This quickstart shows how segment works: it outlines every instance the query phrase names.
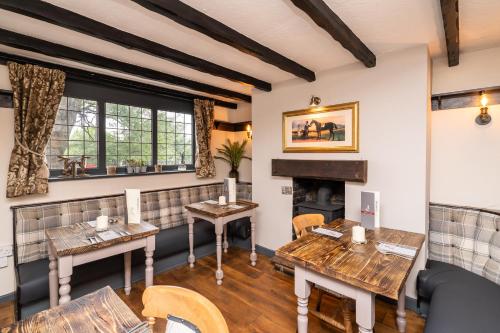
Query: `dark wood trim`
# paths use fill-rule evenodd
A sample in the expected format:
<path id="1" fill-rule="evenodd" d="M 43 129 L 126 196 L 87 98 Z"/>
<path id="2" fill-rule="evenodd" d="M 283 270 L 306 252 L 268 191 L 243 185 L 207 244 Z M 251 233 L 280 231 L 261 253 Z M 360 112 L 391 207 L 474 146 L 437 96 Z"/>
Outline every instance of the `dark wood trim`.
<path id="1" fill-rule="evenodd" d="M 367 179 L 367 169 L 368 161 L 364 160 L 307 160 L 285 159 L 272 159 L 272 176 L 324 179 L 342 181 L 359 182 L 366 183 Z"/>
<path id="2" fill-rule="evenodd" d="M 490 209 L 486 208 L 482 208 L 466 206 L 461 206 L 457 205 L 447 204 L 438 203 L 430 202 L 429 205 L 432 206 L 436 206 L 450 208 L 459 208 L 463 209 L 474 210 L 479 212 L 483 212 L 496 215 L 500 215 L 500 210 Z"/>
<path id="3" fill-rule="evenodd" d="M 302 10 L 319 26 L 327 32 L 356 58 L 365 64 L 365 66 L 370 68 L 376 66 L 376 57 L 368 48 L 352 31 L 330 8 L 323 0 L 291 0 L 294 5 Z"/>
<path id="4" fill-rule="evenodd" d="M 432 111 L 435 111 L 451 109 L 456 109 L 472 107 L 481 107 L 480 101 L 482 92 L 487 94 L 490 105 L 500 104 L 500 86 L 498 87 L 492 87 L 446 93 L 438 94 L 433 95 L 431 100 L 432 106 Z"/>
<path id="5" fill-rule="evenodd" d="M 1 90 L 0 88 L 0 107 L 5 108 L 11 108 L 13 107 L 12 92 L 7 90 Z"/>
<path id="6" fill-rule="evenodd" d="M 162 0 L 132 0 L 145 8 L 165 16 L 184 26 L 204 34 L 220 42 L 231 46 L 247 54 L 255 57 L 263 61 L 311 82 L 315 80 L 315 73 L 303 66 L 288 58 L 253 40 L 233 29 L 207 15 L 187 5 L 180 1 Z"/>
<path id="7" fill-rule="evenodd" d="M 214 120 L 214 128 L 215 130 L 224 131 L 237 132 L 242 131 L 246 131 L 246 129 L 247 125 L 251 125 L 253 123 L 250 121 L 236 123 L 232 123 L 218 120 Z"/>
<path id="8" fill-rule="evenodd" d="M 35 0 L 0 0 L 0 8 L 41 20 L 104 40 L 114 43 L 129 49 L 133 49 L 153 55 L 191 68 L 196 70 L 238 82 L 248 84 L 265 91 L 271 91 L 271 84 L 253 77 L 219 65 L 149 40 L 102 23 L 68 10 L 43 1 Z"/>
<path id="9" fill-rule="evenodd" d="M 54 43 L 2 29 L 0 29 L 0 43 L 12 47 L 39 53 L 58 58 L 62 58 L 119 72 L 123 72 L 141 77 L 179 86 L 203 92 L 228 98 L 241 100 L 247 102 L 251 102 L 251 96 L 237 92 L 194 81 L 162 72 L 119 61 Z"/>
<path id="10" fill-rule="evenodd" d="M 449 67 L 455 66 L 459 64 L 459 9 L 458 0 L 440 0 L 441 10 L 442 15 L 446 41 L 448 59 L 448 63 Z"/>
<path id="11" fill-rule="evenodd" d="M 67 78 L 70 78 L 95 83 L 97 82 L 102 85 L 117 88 L 123 88 L 138 92 L 145 93 L 156 94 L 160 96 L 175 98 L 183 100 L 192 100 L 196 98 L 214 100 L 215 105 L 231 109 L 237 109 L 237 104 L 216 99 L 209 97 L 203 96 L 161 87 L 149 84 L 91 72 L 66 66 L 50 63 L 16 55 L 0 52 L 0 63 L 5 64 L 9 61 L 11 61 L 23 64 L 29 63 L 49 68 L 54 68 L 62 70 L 66 73 Z M 11 94 L 13 92 L 7 92 Z"/>

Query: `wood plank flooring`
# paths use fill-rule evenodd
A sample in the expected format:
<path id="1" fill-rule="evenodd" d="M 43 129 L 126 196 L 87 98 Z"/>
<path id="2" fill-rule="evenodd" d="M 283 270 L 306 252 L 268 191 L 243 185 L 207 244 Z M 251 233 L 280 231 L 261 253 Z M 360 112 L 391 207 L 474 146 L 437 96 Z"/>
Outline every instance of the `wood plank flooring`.
<path id="1" fill-rule="evenodd" d="M 158 284 L 175 285 L 195 290 L 199 292 L 216 304 L 223 314 L 232 333 L 296 333 L 296 298 L 293 291 L 293 278 L 288 275 L 275 271 L 269 258 L 260 254 L 256 267 L 251 267 L 249 259 L 249 252 L 231 247 L 228 253 L 223 255 L 224 282 L 222 286 L 217 286 L 215 280 L 216 257 L 212 256 L 198 260 L 192 270 L 186 265 L 155 276 L 154 283 Z M 377 300 L 375 332 L 380 333 L 397 333 L 395 318 L 396 306 Z M 144 282 L 138 282 L 133 285 L 130 296 L 126 296 L 122 290 L 117 291 L 118 295 L 124 300 L 137 315 L 141 317 L 142 305 L 141 299 L 144 288 Z M 407 318 L 408 322 L 407 333 L 423 333 L 424 320 L 412 311 L 407 311 Z M 309 331 L 313 333 L 330 333 L 340 332 L 327 324 L 319 321 L 316 317 L 309 315 Z M 13 302 L 0 304 L 0 327 L 13 322 Z M 322 310 L 332 313 L 339 309 L 338 304 L 334 298 L 326 296 L 323 301 Z M 164 332 L 165 321 L 159 320 L 155 328 L 155 332 Z M 310 307 L 315 305 L 317 294 L 314 290 L 310 300 Z M 341 319 L 340 312 L 337 318 Z"/>

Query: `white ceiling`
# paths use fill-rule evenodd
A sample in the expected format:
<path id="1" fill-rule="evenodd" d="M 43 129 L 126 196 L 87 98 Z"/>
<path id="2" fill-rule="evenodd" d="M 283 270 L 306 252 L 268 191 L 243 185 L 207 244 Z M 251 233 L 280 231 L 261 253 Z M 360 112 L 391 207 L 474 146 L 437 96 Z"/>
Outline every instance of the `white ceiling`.
<path id="1" fill-rule="evenodd" d="M 356 62 L 355 58 L 305 14 L 288 0 L 182 0 L 187 4 L 203 12 L 281 54 L 316 72 Z M 148 10 L 129 0 L 48 0 L 52 3 L 112 26 L 269 82 L 275 83 L 290 79 L 295 76 L 268 64 Z M 428 44 L 431 56 L 436 57 L 445 55 L 444 36 L 438 0 L 325 0 L 332 9 L 371 50 L 376 56 L 420 44 Z M 180 65 L 47 23 L 9 12 L 0 10 L 0 28 L 6 29 L 131 63 L 236 91 L 251 94 L 251 87 L 190 69 Z M 460 5 L 460 34 L 461 52 L 500 46 L 500 0 L 461 0 Z M 0 50 L 12 52 L 12 49 L 0 45 Z"/>

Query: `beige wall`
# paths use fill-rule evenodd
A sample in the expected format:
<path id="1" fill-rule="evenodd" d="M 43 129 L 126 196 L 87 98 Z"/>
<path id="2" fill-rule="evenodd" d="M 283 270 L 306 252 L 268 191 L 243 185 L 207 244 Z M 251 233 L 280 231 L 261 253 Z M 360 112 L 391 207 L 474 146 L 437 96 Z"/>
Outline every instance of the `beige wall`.
<path id="1" fill-rule="evenodd" d="M 381 226 L 426 233 L 428 193 L 428 130 L 429 114 L 428 110 L 429 92 L 429 60 L 426 46 L 422 46 L 378 57 L 376 68 L 368 69 L 360 64 L 351 65 L 323 73 L 317 73 L 317 81 L 310 83 L 298 79 L 274 86 L 271 93 L 254 92 L 252 107 L 252 116 L 254 131 L 253 163 L 252 167 L 253 197 L 260 205 L 257 215 L 257 243 L 268 248 L 275 249 L 291 240 L 292 196 L 281 194 L 281 186 L 292 186 L 291 178 L 271 177 L 271 158 L 301 159 L 368 159 L 368 180 L 367 184 L 346 183 L 346 218 L 360 220 L 360 191 L 365 190 L 377 190 L 381 192 Z M 354 101 L 359 101 L 360 113 L 360 152 L 352 154 L 345 153 L 339 154 L 286 154 L 282 152 L 281 141 L 282 112 L 306 108 L 311 94 L 321 96 L 323 106 Z M 408 281 L 408 294 L 414 298 L 415 273 L 424 266 L 425 250 Z"/>
<path id="2" fill-rule="evenodd" d="M 430 198 L 432 202 L 465 205 L 487 208 L 500 209 L 500 199 L 497 192 L 500 187 L 500 176 L 498 176 L 498 167 L 500 163 L 500 105 L 490 106 L 489 111 L 493 119 L 489 125 L 479 126 L 473 121 L 479 112 L 478 107 L 438 111 L 432 112 L 432 143 L 431 194 Z M 461 54 L 459 66 L 447 67 L 446 58 L 438 59 L 433 61 L 433 93 L 441 93 L 490 87 L 500 86 L 500 47 Z"/>
<path id="3" fill-rule="evenodd" d="M 19 199 L 6 199 L 4 195 L 0 202 L 0 213 L 3 218 L 0 224 L 0 245 L 12 244 L 12 217 L 10 206 L 21 204 L 86 197 L 109 194 L 122 193 L 125 188 L 138 188 L 145 190 L 160 189 L 221 181 L 229 173 L 229 167 L 221 161 L 216 160 L 217 175 L 216 179 L 197 179 L 194 173 L 166 175 L 143 176 L 76 181 L 56 182 L 50 183 L 49 194 L 32 196 Z M 0 193 L 6 193 L 6 178 L 11 150 L 14 142 L 13 129 L 14 115 L 12 109 L 0 108 L 0 131 L 2 138 L 0 145 Z M 13 258 L 9 257 L 8 267 L 0 269 L 0 296 L 13 292 L 15 288 L 15 283 L 13 265 Z M 241 117 L 244 121 L 249 120 L 249 105 L 241 104 L 242 113 L 247 117 L 239 115 L 239 111 L 225 109 L 217 107 L 215 114 L 216 119 L 229 121 L 233 118 Z M 239 132 L 235 133 L 213 130 L 212 149 L 214 153 L 216 148 L 228 138 L 232 140 L 246 137 L 246 132 Z M 251 161 L 244 160 L 240 168 L 240 179 L 244 181 L 251 181 Z M 0 89 L 11 90 L 5 66 L 0 66 Z M 247 153 L 251 156 L 251 142 Z"/>

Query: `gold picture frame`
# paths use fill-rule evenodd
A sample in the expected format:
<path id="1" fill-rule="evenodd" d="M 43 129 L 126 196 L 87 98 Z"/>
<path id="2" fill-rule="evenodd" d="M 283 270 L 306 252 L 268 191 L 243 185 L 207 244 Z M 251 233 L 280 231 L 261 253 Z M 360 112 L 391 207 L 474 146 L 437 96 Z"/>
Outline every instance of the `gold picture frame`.
<path id="1" fill-rule="evenodd" d="M 359 102 L 350 102 L 341 104 L 284 112 L 282 116 L 282 145 L 284 153 L 303 152 L 347 152 L 354 153 L 359 151 Z"/>

